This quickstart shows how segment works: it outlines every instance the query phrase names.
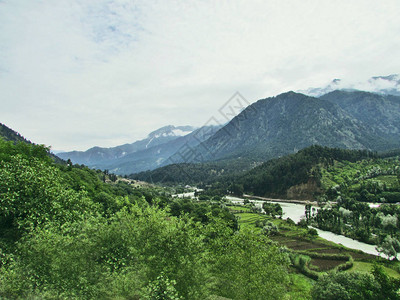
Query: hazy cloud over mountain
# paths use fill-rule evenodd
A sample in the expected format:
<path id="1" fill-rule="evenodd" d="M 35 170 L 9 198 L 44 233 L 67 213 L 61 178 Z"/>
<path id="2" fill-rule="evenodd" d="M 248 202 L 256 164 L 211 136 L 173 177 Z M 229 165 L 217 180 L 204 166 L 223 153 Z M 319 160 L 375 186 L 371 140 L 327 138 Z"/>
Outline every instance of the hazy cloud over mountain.
<path id="1" fill-rule="evenodd" d="M 348 80 L 334 79 L 328 84 L 322 87 L 315 88 L 311 88 L 304 90 L 299 90 L 299 92 L 312 96 L 318 97 L 327 93 L 331 92 L 335 90 L 358 90 L 365 91 L 382 94 L 387 94 L 396 95 L 400 96 L 400 74 L 393 74 L 386 76 L 376 76 L 364 81 L 354 82 Z"/>
<path id="2" fill-rule="evenodd" d="M 400 67 L 397 51 L 400 47 L 400 5 L 397 0 L 371 1 L 234 1 L 230 2 L 200 1 L 181 2 L 163 1 L 130 1 L 118 0 L 86 1 L 68 0 L 44 1 L 4 0 L 0 2 L 0 98 L 1 104 L 0 121 L 36 142 L 51 145 L 56 149 L 70 150 L 74 149 L 83 150 L 95 145 L 108 147 L 131 142 L 145 137 L 146 133 L 168 124 L 202 126 L 237 90 L 251 102 L 286 91 L 304 89 L 313 86 L 323 86 L 332 78 L 339 78 L 353 83 L 363 82 L 372 76 L 399 73 Z"/>

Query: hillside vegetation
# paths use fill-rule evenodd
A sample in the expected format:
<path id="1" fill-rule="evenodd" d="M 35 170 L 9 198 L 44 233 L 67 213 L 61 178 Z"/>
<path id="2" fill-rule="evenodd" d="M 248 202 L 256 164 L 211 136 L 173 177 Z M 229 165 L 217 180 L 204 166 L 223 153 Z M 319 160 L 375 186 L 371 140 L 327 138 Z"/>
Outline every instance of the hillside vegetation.
<path id="1" fill-rule="evenodd" d="M 319 299 L 318 288 L 333 294 L 331 284 L 342 279 L 332 275 L 313 276 L 314 271 L 306 268 L 300 269 L 316 280 L 315 288 L 298 274 L 303 260 L 282 248 L 283 240 L 276 243 L 270 240 L 279 228 L 259 214 L 248 215 L 244 214 L 239 218 L 224 204 L 221 194 L 225 183 L 220 182 L 210 202 L 206 195 L 200 195 L 201 201 L 171 198 L 168 189 L 122 179 L 110 173 L 70 164 L 57 164 L 50 158 L 46 147 L 22 142 L 14 143 L 0 139 L 0 297 L 6 299 L 219 299 L 277 299 L 294 297 Z M 380 295 L 395 295 L 397 281 L 388 277 L 382 268 L 376 268 L 375 273 L 343 275 L 346 280 L 359 280 L 354 293 L 380 299 Z M 350 152 L 313 147 L 288 158 L 283 158 L 270 163 L 271 170 L 281 165 L 289 165 L 303 158 L 311 165 L 313 154 L 323 152 L 327 157 L 344 158 L 356 161 L 357 157 L 371 155 L 366 152 Z M 397 228 L 385 225 L 384 219 L 398 218 L 398 211 L 392 211 L 390 217 L 383 211 L 375 217 L 382 219 L 381 233 L 387 234 L 381 245 L 382 249 L 389 249 L 386 244 L 395 246 Z M 315 236 L 315 230 L 294 229 L 294 224 L 287 221 L 291 232 Z M 350 265 L 348 257 L 339 256 L 337 264 Z M 272 219 L 277 214 L 282 216 L 282 211 L 273 206 Z M 308 222 L 323 220 L 309 214 Z M 248 226 L 253 219 L 262 229 Z M 340 282 L 346 291 L 353 283 Z M 319 258 L 315 258 L 309 266 L 318 265 Z M 336 163 L 328 160 L 327 167 L 333 167 Z M 325 161 L 315 160 L 318 165 Z"/>
<path id="2" fill-rule="evenodd" d="M 55 299 L 213 299 L 216 295 L 235 299 L 270 299 L 283 297 L 288 288 L 288 262 L 285 254 L 265 236 L 248 230 L 238 230 L 237 221 L 229 211 L 220 205 L 194 203 L 165 196 L 165 191 L 154 187 L 135 188 L 110 174 L 80 166 L 56 165 L 49 157 L 47 148 L 31 144 L 6 142 L 0 139 L 0 250 L 0 297 L 4 299 L 25 299 L 30 298 Z"/>
<path id="3" fill-rule="evenodd" d="M 290 198 L 287 192 L 292 188 L 299 185 L 309 183 L 308 190 L 304 191 L 307 196 L 312 199 L 320 193 L 324 187 L 321 184 L 323 174 L 322 169 L 332 166 L 339 161 L 355 162 L 365 158 L 369 158 L 376 157 L 376 154 L 365 150 L 347 150 L 335 148 L 330 148 L 318 146 L 312 146 L 299 151 L 298 153 L 271 160 L 251 170 L 244 175 L 237 178 L 236 182 L 242 184 L 245 193 L 261 196 Z M 301 193 L 298 194 L 294 193 L 293 198 L 305 198 Z"/>

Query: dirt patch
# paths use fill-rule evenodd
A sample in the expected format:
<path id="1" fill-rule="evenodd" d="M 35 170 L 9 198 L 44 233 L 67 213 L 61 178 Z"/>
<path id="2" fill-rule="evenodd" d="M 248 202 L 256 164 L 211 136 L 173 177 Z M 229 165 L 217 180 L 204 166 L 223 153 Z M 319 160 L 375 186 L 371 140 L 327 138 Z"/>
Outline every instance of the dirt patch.
<path id="1" fill-rule="evenodd" d="M 288 247 L 289 248 L 295 250 L 308 250 L 316 248 L 323 248 L 327 246 L 318 242 L 308 241 L 301 238 L 292 237 L 278 236 L 274 236 L 276 237 L 271 237 L 272 240 L 277 242 Z"/>
<path id="2" fill-rule="evenodd" d="M 370 254 L 353 251 L 345 250 L 347 249 L 337 248 L 327 248 L 323 249 L 314 249 L 309 251 L 313 253 L 330 254 L 348 254 L 352 256 L 354 260 L 365 260 L 374 259 L 377 257 L 375 256 Z"/>
<path id="3" fill-rule="evenodd" d="M 347 253 L 349 252 L 343 249 L 337 248 L 326 248 L 324 249 L 320 249 L 310 250 L 310 252 L 320 253 L 333 254 L 342 254 Z"/>
<path id="4" fill-rule="evenodd" d="M 307 250 L 315 248 L 319 247 L 318 246 L 312 243 L 309 243 L 300 241 L 296 241 L 289 244 L 287 244 L 287 248 L 288 247 L 294 250 Z"/>
<path id="5" fill-rule="evenodd" d="M 311 269 L 313 265 L 314 266 L 318 268 L 316 269 L 319 271 L 326 271 L 331 270 L 338 266 L 347 262 L 346 260 L 335 260 L 319 258 L 312 258 L 310 262 L 311 266 L 310 267 Z"/>
<path id="6" fill-rule="evenodd" d="M 275 236 L 270 236 L 270 239 L 276 242 L 282 243 L 285 244 L 283 243 L 293 242 L 297 240 L 290 237 L 280 236 L 282 235 L 277 235 Z"/>
<path id="7" fill-rule="evenodd" d="M 306 240 L 300 237 L 292 236 L 290 237 L 286 236 L 278 235 L 276 236 L 270 237 L 273 241 L 277 242 L 293 250 L 302 251 L 306 250 L 314 253 L 331 254 L 350 254 L 354 260 L 364 260 L 373 259 L 377 257 L 370 254 L 362 253 L 355 251 L 348 250 L 341 248 L 330 247 L 325 244 Z"/>
<path id="8" fill-rule="evenodd" d="M 314 178 L 310 178 L 307 183 L 305 183 L 290 187 L 287 191 L 287 199 L 296 199 L 307 200 L 312 199 L 310 200 L 315 200 L 315 195 L 317 195 L 321 193 L 321 189 L 319 187 L 317 182 Z"/>
<path id="9" fill-rule="evenodd" d="M 353 258 L 355 260 L 362 260 L 375 259 L 378 257 L 376 256 L 371 254 L 355 252 L 348 252 Z"/>

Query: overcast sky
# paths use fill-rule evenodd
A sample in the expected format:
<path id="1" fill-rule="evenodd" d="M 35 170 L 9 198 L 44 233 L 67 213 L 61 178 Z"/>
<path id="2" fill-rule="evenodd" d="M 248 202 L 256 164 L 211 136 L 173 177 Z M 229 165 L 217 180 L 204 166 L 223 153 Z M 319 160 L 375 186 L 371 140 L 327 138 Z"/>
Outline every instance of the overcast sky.
<path id="1" fill-rule="evenodd" d="M 168 124 L 202 126 L 237 90 L 250 102 L 291 90 L 298 90 L 325 85 L 335 78 L 341 78 L 347 81 L 361 81 L 373 76 L 400 73 L 400 1 L 336 0 L 262 1 L 197 1 L 49 0 L 43 1 L 21 0 L 0 0 L 0 121 L 35 142 L 46 144 L 57 150 L 85 150 L 95 145 L 108 147 L 131 142 L 143 138 L 151 131 Z"/>

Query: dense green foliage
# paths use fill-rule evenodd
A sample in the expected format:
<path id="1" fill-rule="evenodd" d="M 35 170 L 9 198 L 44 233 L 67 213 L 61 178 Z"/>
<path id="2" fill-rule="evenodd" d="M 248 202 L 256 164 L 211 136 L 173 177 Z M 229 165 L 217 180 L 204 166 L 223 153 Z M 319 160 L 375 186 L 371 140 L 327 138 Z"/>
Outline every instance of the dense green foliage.
<path id="1" fill-rule="evenodd" d="M 362 299 L 368 299 L 370 300 L 381 299 L 379 293 L 379 288 L 373 276 L 369 274 L 357 273 L 341 273 L 331 274 L 322 277 L 315 286 L 312 292 L 313 299 L 319 300 L 336 299 L 347 299 L 351 300 Z"/>
<path id="2" fill-rule="evenodd" d="M 398 287 L 398 282 L 395 280 L 388 277 L 380 266 L 374 265 L 373 273 L 345 272 L 340 272 L 327 275 L 324 276 L 317 282 L 312 291 L 312 297 L 316 300 L 336 300 L 347 299 L 351 300 L 366 299 L 375 300 L 400 299 L 400 294 L 397 293 Z"/>
<path id="3" fill-rule="evenodd" d="M 363 158 L 376 156 L 373 153 L 366 151 L 347 150 L 335 148 L 330 148 L 318 146 L 312 146 L 302 150 L 295 154 L 276 159 L 271 160 L 255 168 L 237 180 L 242 184 L 246 193 L 262 196 L 286 196 L 286 191 L 291 187 L 308 181 L 312 179 L 318 185 L 321 178 L 321 174 L 319 165 L 326 166 L 330 166 L 337 160 L 356 161 Z"/>
<path id="4" fill-rule="evenodd" d="M 237 220 L 233 214 L 231 214 L 227 208 L 217 203 L 211 203 L 205 202 L 201 203 L 193 201 L 189 199 L 174 199 L 169 205 L 169 211 L 171 215 L 176 216 L 182 216 L 187 215 L 193 219 L 194 221 L 201 222 L 204 224 L 208 224 L 214 217 L 217 217 L 224 220 L 227 224 L 230 227 L 235 231 L 239 229 Z"/>
<path id="5" fill-rule="evenodd" d="M 384 158 L 386 159 L 379 158 L 360 160 L 356 162 L 346 161 L 337 161 L 332 165 L 321 169 L 321 186 L 326 192 L 326 199 L 335 201 L 338 196 L 347 196 L 362 202 L 383 202 L 394 203 L 399 201 L 400 191 L 400 162 L 399 157 Z"/>
<path id="6" fill-rule="evenodd" d="M 0 139 L 0 233 L 0 297 L 14 299 L 40 298 L 47 299 L 207 299 L 215 295 L 237 299 L 256 299 L 281 298 L 287 289 L 288 277 L 288 260 L 286 255 L 264 235 L 248 230 L 238 230 L 236 218 L 225 208 L 217 203 L 212 204 L 198 203 L 185 199 L 173 199 L 155 187 L 135 187 L 104 172 L 92 170 L 82 166 L 57 165 L 47 156 L 48 150 L 42 146 L 6 142 Z"/>
<path id="7" fill-rule="evenodd" d="M 150 171 L 141 172 L 137 174 L 131 174 L 128 178 L 154 183 L 166 185 L 187 184 L 195 184 L 199 186 L 216 182 L 220 180 L 225 181 L 225 178 L 229 178 L 234 174 L 240 174 L 250 169 L 255 165 L 252 159 L 228 159 L 214 162 L 198 163 L 187 163 L 173 164 Z"/>
<path id="8" fill-rule="evenodd" d="M 336 200 L 338 204 L 307 214 L 307 221 L 317 226 L 358 238 L 363 235 L 367 241 L 374 235 L 381 252 L 393 257 L 400 251 L 399 222 L 399 209 L 395 206 L 386 204 L 374 209 L 349 196 L 366 189 L 370 194 L 368 180 L 386 180 L 385 192 L 395 192 L 398 183 L 395 159 L 380 159 L 370 152 L 333 149 L 314 146 L 287 157 L 277 159 L 256 168 L 244 176 L 228 177 L 213 184 L 212 188 L 197 194 L 200 200 L 172 198 L 166 189 L 147 185 L 139 186 L 105 172 L 71 164 L 58 165 L 49 157 L 47 148 L 32 144 L 7 142 L 0 139 L 0 297 L 15 299 L 37 298 L 58 299 L 210 299 L 215 296 L 237 299 L 275 299 L 284 297 L 293 278 L 288 275 L 289 255 L 270 240 L 290 225 L 277 226 L 272 220 L 283 214 L 280 205 L 265 203 L 263 207 L 268 215 L 256 220 L 255 226 L 239 226 L 238 220 L 224 204 L 221 197 L 227 191 L 237 195 L 250 190 L 246 182 L 253 175 L 260 187 L 272 181 L 277 184 L 262 195 L 277 195 L 292 185 L 304 182 L 302 177 L 318 181 L 324 194 L 321 200 Z M 381 295 L 394 299 L 398 283 L 377 268 L 372 275 L 337 275 L 319 279 L 312 294 L 318 299 L 319 290 L 324 290 L 326 296 L 343 293 L 343 299 Z M 310 240 L 316 237 L 309 230 L 300 228 Z M 302 264 L 308 266 L 307 257 L 294 256 Z M 278 177 L 287 173 L 287 178 L 279 184 Z M 248 211 L 259 212 L 249 204 Z M 353 173 L 362 179 L 355 181 Z"/>

